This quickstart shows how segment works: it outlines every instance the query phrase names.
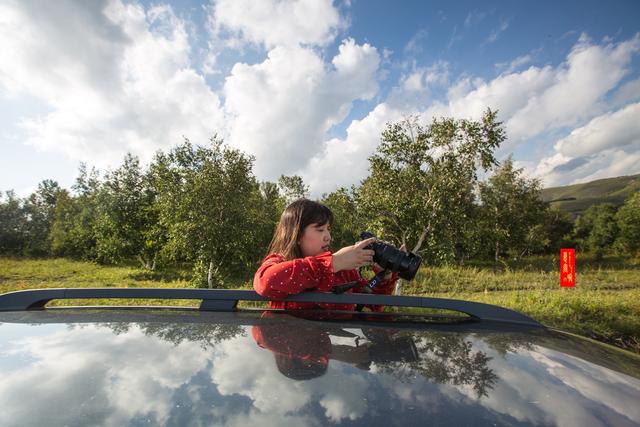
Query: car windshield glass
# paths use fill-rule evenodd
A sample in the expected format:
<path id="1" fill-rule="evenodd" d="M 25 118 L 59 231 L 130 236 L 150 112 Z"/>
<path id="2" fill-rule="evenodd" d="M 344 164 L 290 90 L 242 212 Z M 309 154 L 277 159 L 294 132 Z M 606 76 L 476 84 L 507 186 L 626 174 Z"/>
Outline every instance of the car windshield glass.
<path id="1" fill-rule="evenodd" d="M 253 424 L 269 419 L 275 423 L 385 425 L 399 417 L 407 424 L 421 424 L 427 418 L 439 423 L 465 424 L 478 419 L 515 425 L 548 423 L 567 425 L 578 416 L 588 426 L 604 416 L 614 424 L 630 420 L 640 422 L 636 403 L 640 397 L 640 372 L 607 369 L 595 362 L 611 358 L 618 367 L 634 365 L 609 348 L 584 345 L 540 328 L 476 329 L 448 325 L 449 329 L 393 327 L 307 320 L 283 313 L 150 313 L 68 310 L 64 313 L 0 313 L 0 335 L 3 339 L 0 362 L 4 375 L 0 389 L 1 425 L 65 425 L 81 419 L 88 424 Z M 88 316 L 104 319 L 100 322 L 80 321 Z M 64 323 L 75 316 L 79 322 Z"/>

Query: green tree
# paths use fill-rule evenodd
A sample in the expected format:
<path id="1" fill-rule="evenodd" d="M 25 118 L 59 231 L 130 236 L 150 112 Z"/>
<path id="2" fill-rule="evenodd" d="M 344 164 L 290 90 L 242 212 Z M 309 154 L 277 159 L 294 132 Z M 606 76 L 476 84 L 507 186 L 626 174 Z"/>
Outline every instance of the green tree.
<path id="1" fill-rule="evenodd" d="M 92 168 L 89 172 L 83 162 L 79 169 L 79 174 L 73 187 L 76 197 L 70 194 L 64 190 L 58 193 L 50 234 L 51 250 L 54 255 L 91 260 L 97 260 L 95 227 L 97 222 L 100 187 L 99 175 L 97 170 Z"/>
<path id="2" fill-rule="evenodd" d="M 127 154 L 122 165 L 117 169 L 106 174 L 100 191 L 98 204 L 99 212 L 95 226 L 96 234 L 96 246 L 97 256 L 100 261 L 117 263 L 126 260 L 136 258 L 144 268 L 151 270 L 155 269 L 157 254 L 162 244 L 163 238 L 162 230 L 158 226 L 158 211 L 154 206 L 157 193 L 153 185 L 154 181 L 151 175 L 143 172 L 137 157 Z"/>
<path id="3" fill-rule="evenodd" d="M 255 262 L 257 250 L 254 240 L 256 233 L 255 222 L 260 219 L 259 202 L 260 198 L 259 187 L 252 173 L 253 158 L 223 144 L 222 140 L 214 136 L 208 147 L 194 146 L 187 139 L 167 155 L 158 154 L 155 161 L 161 187 L 159 192 L 160 220 L 168 229 L 168 247 L 174 258 L 182 257 L 194 262 L 194 279 L 198 285 L 216 286 L 221 284 L 225 275 L 244 270 Z"/>
<path id="4" fill-rule="evenodd" d="M 602 204 L 598 210 L 593 222 L 593 227 L 588 238 L 588 247 L 595 253 L 598 258 L 602 257 L 606 250 L 612 247 L 618 235 L 618 229 L 616 221 L 616 207 L 611 204 Z"/>
<path id="5" fill-rule="evenodd" d="M 53 221 L 57 197 L 62 190 L 59 186 L 57 182 L 50 180 L 44 180 L 38 184 L 38 189 L 24 200 L 23 208 L 25 215 L 25 222 L 24 226 L 25 236 L 25 243 L 24 254 L 29 255 L 42 256 L 50 253 L 50 247 L 49 234 Z"/>
<path id="6" fill-rule="evenodd" d="M 21 255 L 26 242 L 25 235 L 24 225 L 26 221 L 24 212 L 20 198 L 16 196 L 14 191 L 10 190 L 5 192 L 5 198 L 0 193 L 0 253 L 7 255 Z"/>
<path id="7" fill-rule="evenodd" d="M 456 253 L 464 251 L 469 242 L 462 241 L 471 234 L 464 228 L 473 226 L 467 218 L 472 208 L 473 192 L 479 169 L 487 170 L 496 164 L 493 152 L 506 139 L 501 123 L 496 120 L 497 112 L 487 110 L 480 121 L 460 120 L 449 118 L 435 119 L 426 127 L 418 124 L 415 118 L 387 125 L 382 134 L 382 141 L 374 155 L 369 158 L 371 174 L 362 184 L 358 198 L 358 205 L 363 212 L 367 212 L 369 225 L 382 237 L 399 245 L 403 243 L 414 252 L 420 251 L 434 261 L 445 261 L 453 258 Z"/>
<path id="8" fill-rule="evenodd" d="M 290 176 L 281 175 L 278 182 L 278 186 L 282 196 L 283 196 L 287 205 L 295 200 L 300 198 L 304 198 L 308 197 L 309 193 L 309 188 L 305 185 L 303 180 L 301 176 L 296 175 Z"/>
<path id="9" fill-rule="evenodd" d="M 545 251 L 557 254 L 562 247 L 571 247 L 575 246 L 571 236 L 574 224 L 569 213 L 557 207 L 549 206 L 546 211 L 544 217 L 544 228 L 543 233 L 548 240 L 548 244 L 545 249 Z"/>
<path id="10" fill-rule="evenodd" d="M 360 233 L 365 231 L 365 223 L 358 209 L 357 202 L 356 188 L 347 189 L 342 187 L 322 197 L 321 202 L 332 210 L 335 218 L 335 222 L 331 231 L 332 239 L 332 247 L 338 249 L 353 244 L 360 239 Z"/>
<path id="11" fill-rule="evenodd" d="M 480 184 L 480 196 L 482 205 L 484 229 L 490 231 L 494 252 L 494 260 L 497 264 L 502 253 L 509 253 L 515 259 L 519 258 L 530 252 L 542 249 L 550 243 L 544 232 L 544 217 L 547 205 L 541 200 L 541 185 L 539 180 L 524 178 L 522 169 L 515 168 L 511 158 L 508 158 L 486 182 Z"/>
<path id="12" fill-rule="evenodd" d="M 75 258 L 82 258 L 83 254 L 83 245 L 76 236 L 75 229 L 77 215 L 79 215 L 79 206 L 71 195 L 65 189 L 57 198 L 56 207 L 53 214 L 53 220 L 49 235 L 49 239 L 51 243 L 51 253 L 56 256 L 65 256 Z"/>
<path id="13" fill-rule="evenodd" d="M 607 203 L 590 206 L 583 215 L 577 218 L 574 229 L 574 235 L 579 249 L 593 252 L 598 259 L 602 258 L 607 249 L 610 249 L 618 236 L 618 227 L 616 221 L 616 207 L 612 204 Z"/>
<path id="14" fill-rule="evenodd" d="M 632 255 L 637 255 L 640 251 L 640 192 L 636 192 L 625 201 L 624 205 L 620 208 L 616 214 L 616 221 L 619 232 L 616 244 L 625 252 Z"/>
<path id="15" fill-rule="evenodd" d="M 257 217 L 254 225 L 255 233 L 254 243 L 251 247 L 255 249 L 259 259 L 265 256 L 277 224 L 286 204 L 284 197 L 282 197 L 276 183 L 266 181 L 259 183 L 259 196 L 257 206 L 252 207 L 257 210 L 251 216 Z"/>

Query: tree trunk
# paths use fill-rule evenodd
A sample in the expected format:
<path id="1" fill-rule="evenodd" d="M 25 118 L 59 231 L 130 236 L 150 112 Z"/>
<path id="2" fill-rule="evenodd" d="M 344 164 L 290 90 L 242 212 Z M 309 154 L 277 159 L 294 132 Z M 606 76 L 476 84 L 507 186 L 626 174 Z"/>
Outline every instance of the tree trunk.
<path id="1" fill-rule="evenodd" d="M 425 227 L 425 228 L 421 234 L 417 243 L 413 249 L 412 252 L 417 253 L 418 249 L 419 250 L 423 243 L 425 238 L 429 231 L 431 227 L 429 223 L 427 227 Z"/>
<path id="2" fill-rule="evenodd" d="M 520 254 L 518 258 L 518 259 L 522 259 L 525 255 L 528 249 L 529 248 L 525 248 Z"/>
<path id="3" fill-rule="evenodd" d="M 493 209 L 495 209 L 495 215 L 494 219 L 495 225 L 495 239 L 496 237 L 495 246 L 494 263 L 493 270 L 494 274 L 496 273 L 497 269 L 497 265 L 499 258 L 499 239 L 498 218 L 498 208 L 497 206 Z"/>
<path id="4" fill-rule="evenodd" d="M 402 279 L 398 278 L 393 294 L 399 297 L 402 293 L 402 288 L 403 282 L 402 284 Z M 402 243 L 405 247 L 405 251 L 407 250 L 406 247 L 406 233 L 402 233 Z"/>
<path id="5" fill-rule="evenodd" d="M 398 278 L 394 291 L 394 295 L 399 296 L 402 294 L 402 290 L 403 280 L 404 279 Z"/>
<path id="6" fill-rule="evenodd" d="M 155 263 L 154 262 L 154 266 L 151 266 L 149 261 L 144 258 L 143 256 L 139 255 L 138 254 L 138 259 L 144 269 L 149 270 L 154 270 Z"/>
<path id="7" fill-rule="evenodd" d="M 214 262 L 212 258 L 210 261 L 208 272 L 208 285 L 209 289 L 212 289 L 213 287 Z"/>

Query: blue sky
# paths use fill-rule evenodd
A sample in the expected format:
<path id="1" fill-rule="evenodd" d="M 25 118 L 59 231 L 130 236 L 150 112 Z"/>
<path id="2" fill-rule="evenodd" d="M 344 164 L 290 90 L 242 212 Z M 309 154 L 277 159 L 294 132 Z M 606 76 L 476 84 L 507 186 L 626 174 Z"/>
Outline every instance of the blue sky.
<path id="1" fill-rule="evenodd" d="M 315 195 L 358 182 L 367 174 L 367 156 L 373 152 L 385 123 L 416 114 L 424 122 L 443 115 L 476 119 L 487 106 L 500 111 L 509 139 L 498 152 L 500 159 L 512 154 L 517 164 L 549 186 L 640 172 L 640 23 L 640 3 L 633 1 L 597 2 L 408 2 L 304 0 L 295 1 L 129 2 L 118 0 L 46 3 L 8 0 L 0 5 L 0 109 L 0 190 L 13 189 L 25 196 L 42 180 L 50 177 L 69 189 L 82 161 L 103 170 L 117 166 L 127 151 L 148 161 L 156 149 L 168 150 L 185 136 L 197 143 L 205 143 L 208 136 L 217 131 L 230 144 L 256 156 L 255 171 L 259 179 L 275 180 L 281 174 L 301 174 Z"/>

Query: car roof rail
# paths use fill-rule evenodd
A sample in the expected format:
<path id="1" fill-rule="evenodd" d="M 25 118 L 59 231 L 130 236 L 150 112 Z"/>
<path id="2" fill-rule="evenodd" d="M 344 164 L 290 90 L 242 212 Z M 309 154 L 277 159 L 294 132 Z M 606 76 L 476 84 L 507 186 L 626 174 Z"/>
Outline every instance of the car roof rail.
<path id="1" fill-rule="evenodd" d="M 0 295 L 0 311 L 42 310 L 49 301 L 65 299 L 93 299 L 98 298 L 121 299 L 133 298 L 146 299 L 202 299 L 199 309 L 205 311 L 236 311 L 238 301 L 253 301 L 264 302 L 270 300 L 251 290 L 204 289 L 138 288 L 52 288 L 16 291 Z M 334 294 L 330 293 L 308 292 L 290 296 L 284 301 L 348 304 L 379 305 L 401 307 L 440 309 L 450 310 L 464 313 L 478 320 L 517 323 L 533 326 L 543 326 L 532 318 L 512 310 L 489 304 L 461 300 L 411 296 L 398 296 L 352 293 Z"/>

